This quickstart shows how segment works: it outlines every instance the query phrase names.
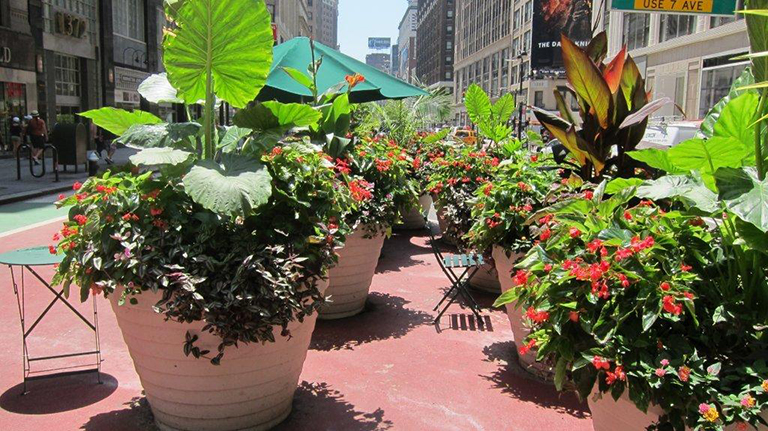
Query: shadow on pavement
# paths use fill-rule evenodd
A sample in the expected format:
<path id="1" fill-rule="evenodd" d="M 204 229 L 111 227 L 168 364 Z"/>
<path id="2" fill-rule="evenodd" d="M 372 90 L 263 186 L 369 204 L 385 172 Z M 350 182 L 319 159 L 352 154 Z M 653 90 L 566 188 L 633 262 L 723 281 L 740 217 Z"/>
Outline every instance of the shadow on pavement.
<path id="1" fill-rule="evenodd" d="M 384 411 L 380 408 L 368 413 L 357 411 L 355 406 L 346 401 L 343 394 L 333 389 L 326 383 L 312 383 L 304 381 L 299 386 L 296 392 L 291 415 L 282 423 L 273 429 L 277 431 L 312 430 L 324 430 L 329 429 L 349 431 L 374 431 L 385 430 L 393 428 L 392 422 L 384 419 Z"/>
<path id="2" fill-rule="evenodd" d="M 492 344 L 484 348 L 483 352 L 487 357 L 487 361 L 498 365 L 499 369 L 488 376 L 480 376 L 493 383 L 495 388 L 520 400 L 533 403 L 547 409 L 552 409 L 560 413 L 567 414 L 577 418 L 585 418 L 590 416 L 586 403 L 580 403 L 575 393 L 569 392 L 558 393 L 552 384 L 545 384 L 527 372 L 519 365 L 515 345 L 511 340 Z"/>
<path id="3" fill-rule="evenodd" d="M 80 429 L 87 431 L 131 431 L 135 430 L 148 431 L 160 431 L 155 424 L 152 413 L 146 398 L 142 397 L 135 397 L 130 402 L 126 403 L 127 409 L 118 410 L 99 414 L 92 417 Z"/>
<path id="4" fill-rule="evenodd" d="M 343 319 L 328 321 L 318 320 L 309 349 L 325 351 L 338 350 L 351 350 L 360 345 L 376 341 L 401 338 L 417 326 L 432 324 L 433 317 L 427 313 L 405 307 L 411 302 L 400 297 L 378 292 L 371 292 L 368 297 L 365 310 L 359 315 Z"/>
<path id="5" fill-rule="evenodd" d="M 0 397 L 0 408 L 13 413 L 29 415 L 43 415 L 70 411 L 94 404 L 110 396 L 118 388 L 118 381 L 109 374 L 101 373 L 102 384 L 98 384 L 95 373 L 79 375 L 56 377 L 28 382 L 27 387 L 28 393 L 22 396 L 23 384 L 19 384 L 5 391 Z"/>
<path id="6" fill-rule="evenodd" d="M 414 243 L 413 239 L 420 237 L 421 233 L 417 232 L 409 232 L 407 233 L 396 233 L 391 237 L 385 241 L 379 262 L 376 269 L 376 274 L 383 274 L 393 272 L 401 272 L 403 268 L 407 268 L 422 265 L 432 259 L 432 251 L 430 247 Z"/>

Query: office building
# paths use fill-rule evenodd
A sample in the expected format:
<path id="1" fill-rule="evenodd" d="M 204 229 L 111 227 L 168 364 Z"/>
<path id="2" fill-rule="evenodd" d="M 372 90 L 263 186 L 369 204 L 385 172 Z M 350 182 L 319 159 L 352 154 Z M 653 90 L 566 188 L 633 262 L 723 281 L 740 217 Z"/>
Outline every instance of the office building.
<path id="1" fill-rule="evenodd" d="M 372 53 L 366 55 L 366 64 L 376 68 L 381 71 L 389 74 L 391 71 L 391 55 L 388 53 Z"/>
<path id="2" fill-rule="evenodd" d="M 398 27 L 399 32 L 397 45 L 398 49 L 397 62 L 393 62 L 393 69 L 397 77 L 406 81 L 412 82 L 415 76 L 416 60 L 416 42 L 418 22 L 418 0 L 408 0 L 408 7 L 401 20 Z"/>
<path id="3" fill-rule="evenodd" d="M 424 84 L 432 88 L 443 87 L 452 93 L 454 82 L 454 60 L 455 0 L 419 0 L 417 16 L 416 57 L 416 76 Z"/>
<path id="4" fill-rule="evenodd" d="M 315 3 L 323 0 L 265 0 L 268 9 L 272 17 L 273 27 L 275 34 L 276 43 L 280 44 L 293 38 L 301 36 L 308 37 L 313 37 L 312 14 Z"/>
<path id="5" fill-rule="evenodd" d="M 310 10 L 313 35 L 314 39 L 319 42 L 333 48 L 338 48 L 338 0 L 306 0 Z"/>

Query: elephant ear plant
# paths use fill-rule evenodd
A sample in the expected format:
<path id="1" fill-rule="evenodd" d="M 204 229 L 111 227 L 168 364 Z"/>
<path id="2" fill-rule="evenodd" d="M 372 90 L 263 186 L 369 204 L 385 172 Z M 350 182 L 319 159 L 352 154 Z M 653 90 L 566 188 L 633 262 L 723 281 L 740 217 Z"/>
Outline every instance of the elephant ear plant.
<path id="1" fill-rule="evenodd" d="M 251 104 L 265 84 L 272 60 L 272 37 L 269 14 L 262 0 L 186 0 L 166 3 L 172 26 L 166 31 L 163 57 L 167 75 L 153 75 L 139 87 L 143 97 L 154 103 L 185 103 L 188 113 L 190 105 L 203 104 L 201 122 L 167 123 L 147 112 L 105 108 L 81 114 L 98 125 L 120 136 L 119 141 L 141 150 L 131 158 L 135 171 L 103 175 L 75 185 L 76 194 L 58 203 L 70 207 L 70 217 L 55 239 L 60 241 L 51 251 L 65 254 L 55 278 L 69 291 L 70 285 L 79 285 L 82 300 L 92 294 L 120 295 L 120 302 L 137 303 L 136 297 L 146 291 L 163 292 L 154 310 L 177 322 L 205 321 L 204 330 L 221 337 L 221 344 L 210 360 L 218 364 L 227 346 L 276 340 L 273 328 L 283 328 L 278 335 L 289 336 L 288 324 L 313 313 L 323 300 L 316 283 L 334 262 L 333 247 L 340 245 L 344 228 L 342 215 L 350 201 L 348 189 L 335 179 L 333 168 L 321 148 L 304 139 L 285 139 L 286 132 L 318 127 L 324 112 L 309 105 L 271 102 Z M 216 127 L 214 106 L 222 101 L 241 109 L 234 118 L 235 127 Z M 187 355 L 206 356 L 210 353 L 194 346 L 197 336 L 178 341 Z"/>
<path id="2" fill-rule="evenodd" d="M 535 116 L 557 140 L 566 147 L 579 166 L 581 176 L 584 180 L 599 183 L 603 176 L 630 177 L 634 175 L 633 161 L 625 154 L 635 149 L 643 137 L 647 123 L 648 116 L 670 101 L 667 97 L 651 102 L 649 94 L 645 91 L 645 82 L 634 60 L 628 56 L 626 46 L 607 64 L 603 62 L 607 52 L 606 33 L 601 33 L 594 38 L 586 49 L 581 49 L 566 36 L 562 36 L 563 61 L 568 82 L 579 107 L 579 116 L 574 115 L 567 106 L 564 95 L 558 90 L 554 91 L 560 116 L 553 115 L 546 111 L 534 108 Z"/>

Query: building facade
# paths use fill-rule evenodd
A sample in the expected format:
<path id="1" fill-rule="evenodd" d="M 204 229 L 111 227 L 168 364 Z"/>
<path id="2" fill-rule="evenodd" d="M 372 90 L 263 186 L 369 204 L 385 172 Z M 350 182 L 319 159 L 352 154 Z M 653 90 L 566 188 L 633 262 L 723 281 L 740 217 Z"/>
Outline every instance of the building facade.
<path id="1" fill-rule="evenodd" d="M 416 77 L 424 84 L 432 88 L 443 87 L 452 93 L 454 84 L 455 4 L 456 0 L 419 0 L 417 16 L 416 57 Z"/>
<path id="2" fill-rule="evenodd" d="M 315 40 L 332 48 L 338 49 L 338 0 L 306 0 L 310 11 L 313 36 Z"/>
<path id="3" fill-rule="evenodd" d="M 607 29 L 609 36 L 609 55 L 614 55 L 626 44 L 630 54 L 636 61 L 654 98 L 668 97 L 674 101 L 676 106 L 667 105 L 653 116 L 694 119 L 702 119 L 721 97 L 727 95 L 732 83 L 748 65 L 747 61 L 731 60 L 736 56 L 749 52 L 749 43 L 745 21 L 740 17 L 724 17 L 627 12 L 607 9 L 600 17 L 602 27 Z M 740 9 L 744 1 L 739 1 Z"/>
<path id="4" fill-rule="evenodd" d="M 408 82 L 412 82 L 415 76 L 416 62 L 416 43 L 418 23 L 418 0 L 407 0 L 408 7 L 398 27 L 399 32 L 397 45 L 398 47 L 397 62 L 393 61 L 393 68 L 395 76 Z"/>
<path id="5" fill-rule="evenodd" d="M 388 53 L 372 53 L 366 55 L 366 64 L 376 68 L 381 71 L 385 73 L 391 73 L 391 55 Z"/>
<path id="6" fill-rule="evenodd" d="M 515 94 L 517 101 L 525 106 L 530 105 L 549 110 L 555 110 L 554 89 L 565 86 L 564 76 L 559 73 L 545 75 L 530 68 L 534 5 L 534 0 L 456 0 L 456 33 L 454 117 L 456 124 L 465 125 L 469 123 L 463 103 L 463 97 L 466 90 L 472 83 L 480 85 L 494 101 L 506 93 Z M 525 119 L 530 119 L 530 113 L 524 112 Z"/>
<path id="7" fill-rule="evenodd" d="M 399 50 L 399 46 L 400 45 L 396 44 L 391 46 L 391 61 L 390 72 L 393 76 L 397 76 L 399 64 L 400 64 L 399 55 L 400 51 Z"/>
<path id="8" fill-rule="evenodd" d="M 271 15 L 275 34 L 276 43 L 279 44 L 298 36 L 313 37 L 313 12 L 314 4 L 323 0 L 265 0 L 267 8 Z"/>

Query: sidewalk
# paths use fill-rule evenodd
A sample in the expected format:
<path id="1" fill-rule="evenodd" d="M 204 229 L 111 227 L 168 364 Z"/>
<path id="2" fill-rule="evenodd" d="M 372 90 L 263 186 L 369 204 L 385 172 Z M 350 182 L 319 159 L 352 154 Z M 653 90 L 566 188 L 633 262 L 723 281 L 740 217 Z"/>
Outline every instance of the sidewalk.
<path id="1" fill-rule="evenodd" d="M 291 416 L 275 430 L 284 431 L 324 430 L 347 431 L 401 430 L 444 431 L 493 430 L 516 431 L 558 430 L 592 431 L 589 409 L 572 394 L 558 394 L 552 385 L 536 381 L 518 366 L 510 325 L 503 311 L 489 308 L 494 296 L 476 294 L 492 324 L 489 331 L 478 331 L 473 328 L 446 328 L 452 316 L 470 313 L 455 305 L 450 308 L 439 333 L 432 323 L 434 306 L 448 282 L 433 258 L 425 233 L 397 234 L 385 243 L 365 313 L 343 320 L 318 322 L 299 383 Z M 139 381 L 110 306 L 101 296 L 98 300 L 105 384 L 97 385 L 93 374 L 32 382 L 29 394 L 21 398 L 21 335 L 15 301 L 7 269 L 0 274 L 0 343 L 6 347 L 0 353 L 6 371 L 0 374 L 0 428 L 17 430 L 156 431 Z M 36 330 L 30 346 L 34 354 L 50 354 L 92 346 L 93 338 L 60 303 Z M 0 244 L 0 252 L 31 245 L 46 244 L 60 224 L 55 223 L 5 237 Z M 52 295 L 41 286 L 29 284 L 27 292 L 27 313 L 34 316 L 47 305 Z M 71 303 L 86 313 L 91 303 L 80 304 L 74 296 Z M 41 270 L 42 277 L 51 277 L 51 268 Z M 60 365 L 73 365 L 78 360 L 70 359 Z"/>
<path id="2" fill-rule="evenodd" d="M 34 178 L 29 171 L 29 160 L 23 158 L 21 162 L 21 181 L 17 181 L 17 168 L 16 159 L 0 159 L 0 205 L 27 199 L 38 196 L 71 190 L 71 185 L 77 181 L 84 181 L 88 176 L 84 165 L 79 165 L 77 174 L 72 166 L 67 166 L 68 172 L 64 172 L 60 166 L 59 182 L 54 182 L 55 177 L 52 171 L 50 158 L 47 162 L 47 174 L 42 178 Z M 127 148 L 119 148 L 115 154 L 114 161 L 118 165 L 127 163 L 131 155 L 138 151 Z M 108 165 L 101 159 L 98 166 L 103 171 Z M 36 172 L 40 172 L 40 166 L 35 166 Z"/>

